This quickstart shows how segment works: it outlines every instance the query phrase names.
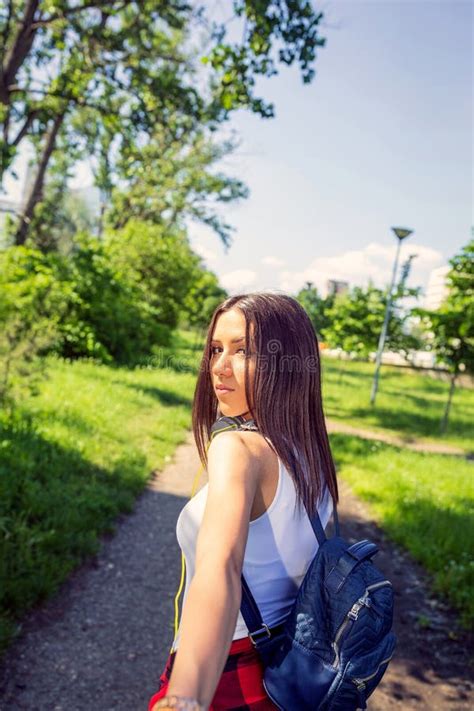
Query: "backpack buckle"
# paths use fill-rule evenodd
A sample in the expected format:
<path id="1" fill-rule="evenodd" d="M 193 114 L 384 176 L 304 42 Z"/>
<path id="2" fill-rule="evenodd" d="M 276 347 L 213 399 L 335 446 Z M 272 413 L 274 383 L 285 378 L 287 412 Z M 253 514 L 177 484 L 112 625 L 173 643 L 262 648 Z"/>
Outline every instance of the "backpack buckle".
<path id="1" fill-rule="evenodd" d="M 270 638 L 271 637 L 271 633 L 268 627 L 265 623 L 262 623 L 263 627 L 258 630 L 254 631 L 253 633 L 249 633 L 249 636 L 253 645 L 256 647 L 257 646 L 257 642 L 258 641 L 254 640 L 253 635 L 258 635 L 264 632 L 266 633 L 266 638 Z"/>

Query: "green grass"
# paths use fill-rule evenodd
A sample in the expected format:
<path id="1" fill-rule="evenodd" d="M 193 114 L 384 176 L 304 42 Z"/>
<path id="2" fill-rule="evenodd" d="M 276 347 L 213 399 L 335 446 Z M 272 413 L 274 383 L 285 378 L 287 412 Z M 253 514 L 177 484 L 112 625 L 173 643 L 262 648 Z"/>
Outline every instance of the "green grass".
<path id="1" fill-rule="evenodd" d="M 67 362 L 50 358 L 47 369 L 48 379 L 42 384 L 40 395 L 25 402 L 13 418 L 0 417 L 0 649 L 4 648 L 15 634 L 18 618 L 37 602 L 48 597 L 78 564 L 97 550 L 100 535 L 114 530 L 114 521 L 119 513 L 129 511 L 153 469 L 160 469 L 185 436 L 190 424 L 190 412 L 196 376 L 196 355 L 191 334 L 181 334 L 175 341 L 173 348 L 159 351 L 150 366 L 130 370 L 105 366 L 86 361 Z"/>
<path id="2" fill-rule="evenodd" d="M 474 549 L 474 463 L 454 456 L 427 454 L 402 449 L 376 441 L 365 440 L 352 436 L 335 433 L 329 436 L 339 476 L 348 482 L 354 492 L 369 503 L 379 523 L 391 538 L 406 548 L 432 575 L 434 589 L 449 600 L 460 612 L 463 623 L 467 625 L 474 623 L 474 561 L 471 554 Z"/>
<path id="3" fill-rule="evenodd" d="M 98 550 L 101 534 L 114 531 L 118 514 L 129 511 L 153 469 L 160 469 L 187 433 L 202 341 L 190 332 L 180 331 L 169 348 L 159 348 L 145 364 L 133 369 L 105 366 L 89 361 L 68 362 L 51 358 L 38 396 L 25 401 L 12 418 L 0 414 L 0 649 L 7 647 L 24 612 L 53 593 L 77 565 Z M 468 535 L 472 536 L 472 520 L 467 517 L 472 502 L 472 464 L 461 459 L 404 451 L 376 442 L 335 434 L 331 436 L 339 469 L 358 494 L 369 501 L 387 533 L 411 551 L 433 574 L 436 587 L 459 608 L 465 620 L 473 618 L 473 604 L 468 595 L 469 576 L 473 575 L 465 553 Z M 338 361 L 323 360 L 325 406 L 327 416 L 367 428 L 439 440 L 436 433 L 448 387 L 446 383 L 392 369 L 384 369 L 375 412 L 368 405 L 373 365 L 347 362 L 340 382 Z M 450 428 L 443 440 L 469 448 L 469 420 L 473 415 L 473 391 L 461 390 L 455 392 Z"/>
<path id="4" fill-rule="evenodd" d="M 370 406 L 370 395 L 374 370 L 374 365 L 369 363 L 341 361 L 325 356 L 322 360 L 324 408 L 327 417 L 352 425 L 395 434 L 408 439 L 419 438 L 423 440 L 454 445 L 471 452 L 474 448 L 474 389 L 457 387 L 454 393 L 447 431 L 441 437 L 439 429 L 448 395 L 449 383 L 421 374 L 405 371 L 399 368 L 382 365 L 375 407 Z"/>

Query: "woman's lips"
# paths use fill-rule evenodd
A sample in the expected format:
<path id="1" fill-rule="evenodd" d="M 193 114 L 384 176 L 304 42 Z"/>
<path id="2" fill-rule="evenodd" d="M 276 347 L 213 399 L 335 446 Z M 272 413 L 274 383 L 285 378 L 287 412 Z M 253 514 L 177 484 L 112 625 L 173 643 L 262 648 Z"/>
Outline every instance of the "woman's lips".
<path id="1" fill-rule="evenodd" d="M 216 392 L 219 394 L 225 394 L 231 392 L 233 392 L 233 389 L 229 388 L 220 387 L 216 387 Z"/>

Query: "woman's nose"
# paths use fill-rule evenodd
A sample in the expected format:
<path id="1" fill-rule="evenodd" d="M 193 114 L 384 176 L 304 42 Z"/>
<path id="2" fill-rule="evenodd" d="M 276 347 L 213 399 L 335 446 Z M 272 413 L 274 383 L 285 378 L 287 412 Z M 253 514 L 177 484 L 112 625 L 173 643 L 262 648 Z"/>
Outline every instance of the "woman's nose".
<path id="1" fill-rule="evenodd" d="M 232 370 L 231 363 L 229 357 L 224 355 L 224 353 L 221 353 L 215 362 L 213 367 L 215 375 L 220 375 L 220 373 L 231 374 Z"/>

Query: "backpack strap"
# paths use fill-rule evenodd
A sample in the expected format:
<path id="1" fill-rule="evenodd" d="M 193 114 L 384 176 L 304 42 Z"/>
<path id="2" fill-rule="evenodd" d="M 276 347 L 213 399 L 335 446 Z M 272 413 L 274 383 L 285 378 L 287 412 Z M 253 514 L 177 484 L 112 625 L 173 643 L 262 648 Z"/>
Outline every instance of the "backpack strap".
<path id="1" fill-rule="evenodd" d="M 321 521 L 317 509 L 316 509 L 314 517 L 310 519 L 313 530 L 320 546 L 327 540 Z M 334 527 L 335 536 L 338 537 L 340 536 L 340 530 L 339 519 L 337 511 L 337 505 L 333 500 L 333 507 L 332 512 Z"/>

